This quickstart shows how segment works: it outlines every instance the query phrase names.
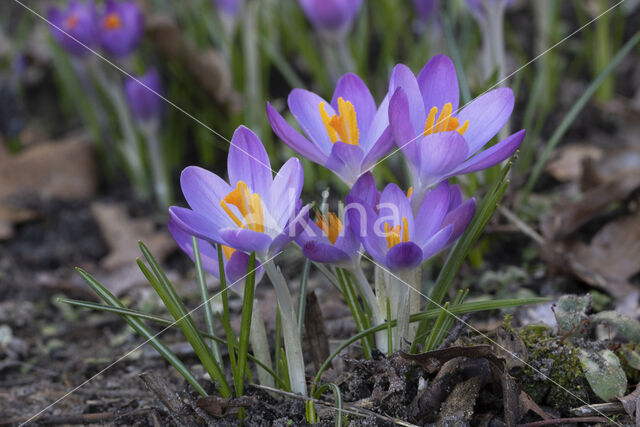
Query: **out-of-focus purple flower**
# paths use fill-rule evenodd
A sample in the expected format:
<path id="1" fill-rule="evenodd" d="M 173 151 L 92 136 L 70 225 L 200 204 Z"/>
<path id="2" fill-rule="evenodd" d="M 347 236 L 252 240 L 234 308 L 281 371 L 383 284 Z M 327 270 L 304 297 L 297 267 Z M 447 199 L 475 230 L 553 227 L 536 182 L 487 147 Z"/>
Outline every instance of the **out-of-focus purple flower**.
<path id="1" fill-rule="evenodd" d="M 409 68 L 401 64 L 397 65 L 392 72 L 390 91 L 393 95 L 389 105 L 389 120 L 396 144 L 401 148 L 407 159 L 412 176 L 416 208 L 427 189 L 452 176 L 470 173 L 493 166 L 509 157 L 517 150 L 525 134 L 524 128 L 484 151 L 479 151 L 505 125 L 511 114 L 514 104 L 513 92 L 507 88 L 494 89 L 480 96 L 458 111 L 459 95 L 457 75 L 452 61 L 444 55 L 437 55 L 427 63 L 416 78 Z"/>
<path id="2" fill-rule="evenodd" d="M 413 6 L 419 18 L 424 22 L 428 21 L 429 19 L 434 13 L 438 8 L 439 4 L 439 0 L 413 0 Z"/>
<path id="3" fill-rule="evenodd" d="M 467 5 L 474 16 L 478 19 L 487 14 L 491 9 L 502 10 L 511 5 L 515 0 L 466 0 Z"/>
<path id="4" fill-rule="evenodd" d="M 101 16 L 99 24 L 99 33 L 100 43 L 103 49 L 108 53 L 117 57 L 123 57 L 128 55 L 138 46 L 144 30 L 144 17 L 138 5 L 133 1 L 127 1 L 119 2 L 115 0 L 106 0 L 104 13 Z"/>
<path id="5" fill-rule="evenodd" d="M 49 9 L 48 14 L 49 21 L 54 25 L 51 29 L 54 37 L 68 52 L 78 56 L 84 56 L 90 51 L 81 44 L 91 47 L 95 43 L 97 34 L 97 15 L 94 2 L 90 1 L 83 3 L 75 0 L 71 0 L 68 4 L 66 9 L 62 10 L 54 7 Z"/>
<path id="6" fill-rule="evenodd" d="M 229 151 L 227 166 L 229 182 L 206 170 L 195 166 L 186 167 L 181 176 L 181 185 L 183 193 L 191 209 L 174 206 L 170 208 L 170 214 L 176 225 L 189 234 L 208 241 L 222 244 L 247 253 L 255 251 L 258 258 L 263 260 L 270 254 L 275 253 L 298 235 L 309 207 L 300 208 L 299 200 L 303 182 L 303 171 L 300 161 L 295 158 L 289 159 L 282 167 L 274 178 L 266 151 L 257 136 L 245 126 L 240 126 L 234 133 Z"/>
<path id="7" fill-rule="evenodd" d="M 293 89 L 288 98 L 288 107 L 307 137 L 303 136 L 285 121 L 286 120 L 267 102 L 267 114 L 274 132 L 292 149 L 312 161 L 324 166 L 337 174 L 348 186 L 352 186 L 359 176 L 391 150 L 393 142 L 388 124 L 388 101 L 386 97 L 378 109 L 368 88 L 356 74 L 348 73 L 341 77 L 338 82 L 330 104 L 315 93 L 302 89 Z"/>
<path id="8" fill-rule="evenodd" d="M 300 5 L 306 16 L 318 30 L 335 31 L 343 30 L 349 27 L 357 14 L 362 4 L 362 0 L 299 0 Z"/>
<path id="9" fill-rule="evenodd" d="M 343 265 L 350 265 L 355 258 L 359 257 L 360 241 L 359 237 L 354 231 L 350 225 L 348 215 L 345 215 L 343 222 L 334 212 L 330 212 L 325 215 L 318 213 L 316 221 L 309 220 L 307 228 L 304 229 L 296 239 L 296 241 L 302 248 L 303 253 L 306 257 L 315 262 Z"/>
<path id="10" fill-rule="evenodd" d="M 213 4 L 216 9 L 221 12 L 229 16 L 235 17 L 239 14 L 243 7 L 244 1 L 242 0 L 213 0 Z"/>
<path id="11" fill-rule="evenodd" d="M 226 281 L 230 284 L 241 282 L 247 273 L 249 261 L 249 255 L 243 252 L 237 251 L 227 246 L 222 245 L 224 270 Z M 220 278 L 217 246 L 201 239 L 198 239 L 198 246 L 204 270 L 218 278 Z M 168 224 L 169 231 L 181 250 L 194 260 L 194 254 L 192 242 L 192 236 L 187 233 L 171 219 Z M 260 281 L 264 272 L 260 263 L 256 261 L 256 283 Z"/>
<path id="12" fill-rule="evenodd" d="M 376 205 L 370 203 L 378 196 L 372 174 L 366 174 L 361 177 L 347 197 L 348 204 L 360 204 L 364 209 L 352 209 L 348 212 L 352 228 L 366 231 L 361 237 L 361 241 L 367 251 L 376 261 L 395 272 L 414 269 L 424 261 L 433 256 L 452 243 L 464 232 L 475 211 L 475 199 L 462 202 L 461 189 L 443 182 L 427 192 L 415 214 L 411 207 L 411 194 L 407 195 L 396 184 L 389 184 L 382 192 Z"/>
<path id="13" fill-rule="evenodd" d="M 162 105 L 162 101 L 156 93 L 160 93 L 162 89 L 159 75 L 155 69 L 151 69 L 147 73 L 136 78 L 128 78 L 125 83 L 125 93 L 130 107 L 133 114 L 137 119 L 145 121 L 151 120 L 158 117 L 161 111 Z"/>

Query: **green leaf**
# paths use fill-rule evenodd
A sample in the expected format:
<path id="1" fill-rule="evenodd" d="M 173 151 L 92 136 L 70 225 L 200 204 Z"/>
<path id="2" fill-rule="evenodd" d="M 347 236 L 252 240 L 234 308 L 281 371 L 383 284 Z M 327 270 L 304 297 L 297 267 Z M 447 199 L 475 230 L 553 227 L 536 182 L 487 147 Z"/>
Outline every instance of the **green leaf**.
<path id="1" fill-rule="evenodd" d="M 334 417 L 335 421 L 335 426 L 338 427 L 342 426 L 342 414 L 343 406 L 341 392 L 339 388 L 336 384 L 332 383 L 327 383 L 318 388 L 317 393 L 318 396 L 321 396 L 325 391 L 329 389 L 333 392 L 336 411 L 336 413 Z"/>
<path id="2" fill-rule="evenodd" d="M 609 401 L 615 398 L 624 396 L 627 388 L 627 380 L 618 358 L 613 352 L 607 349 L 597 352 L 590 350 L 580 349 L 578 355 L 584 371 L 586 378 L 595 394 L 604 401 Z"/>
<path id="3" fill-rule="evenodd" d="M 157 337 L 158 334 L 153 334 L 138 318 L 128 314 L 121 314 L 122 318 L 140 335 L 146 340 L 187 380 L 201 396 L 207 396 L 206 390 L 201 386 L 191 371 L 182 363 L 179 358 L 165 346 Z M 123 303 L 95 279 L 82 269 L 76 267 L 76 270 L 97 295 L 113 308 L 117 308 L 124 309 L 125 307 Z"/>
<path id="4" fill-rule="evenodd" d="M 234 380 L 237 396 L 242 396 L 247 357 L 248 352 L 254 299 L 255 283 L 255 252 L 251 252 L 247 269 L 247 274 L 243 296 L 243 301 L 241 317 L 241 328 L 240 332 L 239 343 L 237 367 L 237 371 Z"/>

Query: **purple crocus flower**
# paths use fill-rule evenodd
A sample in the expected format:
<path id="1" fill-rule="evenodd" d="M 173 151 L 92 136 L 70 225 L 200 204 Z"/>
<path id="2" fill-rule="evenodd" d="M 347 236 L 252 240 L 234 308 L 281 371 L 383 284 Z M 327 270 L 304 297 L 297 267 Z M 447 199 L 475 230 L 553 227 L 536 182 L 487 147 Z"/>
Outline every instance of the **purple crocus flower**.
<path id="1" fill-rule="evenodd" d="M 75 0 L 71 0 L 64 11 L 54 7 L 49 9 L 48 14 L 48 19 L 54 26 L 51 28 L 53 36 L 68 52 L 78 56 L 85 56 L 89 51 L 84 45 L 90 47 L 95 43 L 97 32 L 97 15 L 94 2 L 81 3 Z"/>
<path id="2" fill-rule="evenodd" d="M 389 121 L 396 142 L 407 158 L 413 181 L 414 197 L 414 209 L 419 204 L 424 193 L 431 187 L 452 176 L 470 173 L 493 166 L 508 158 L 517 150 L 525 134 L 524 128 L 484 151 L 478 152 L 505 125 L 511 114 L 514 104 L 513 92 L 507 88 L 494 89 L 480 96 L 458 111 L 459 95 L 457 75 L 452 61 L 446 55 L 437 55 L 427 63 L 416 78 L 406 65 L 399 64 L 393 69 L 391 87 L 393 95 L 389 104 Z"/>
<path id="3" fill-rule="evenodd" d="M 312 161 L 324 166 L 337 174 L 348 186 L 352 186 L 359 176 L 373 166 L 379 158 L 389 152 L 393 145 L 393 140 L 388 124 L 387 99 L 378 108 L 368 88 L 356 74 L 348 73 L 339 79 L 330 104 L 315 93 L 302 89 L 293 89 L 288 98 L 289 109 L 306 135 L 306 139 L 295 129 L 267 102 L 267 114 L 274 132 L 292 149 Z"/>
<path id="4" fill-rule="evenodd" d="M 316 29 L 330 31 L 340 31 L 348 28 L 357 14 L 362 4 L 362 0 L 299 0 L 300 5 L 306 16 L 312 23 Z"/>
<path id="5" fill-rule="evenodd" d="M 128 103 L 134 116 L 138 119 L 144 121 L 148 121 L 158 117 L 161 111 L 162 105 L 161 98 L 156 93 L 161 93 L 161 83 L 159 75 L 155 69 L 151 69 L 145 74 L 134 79 L 132 78 L 127 79 L 125 83 L 125 92 Z"/>
<path id="6" fill-rule="evenodd" d="M 394 272 L 413 269 L 451 244 L 464 232 L 475 211 L 475 199 L 462 202 L 460 189 L 444 181 L 426 193 L 416 214 L 412 211 L 411 204 L 412 194 L 406 195 L 396 184 L 388 184 L 380 195 L 376 205 L 371 203 L 379 197 L 372 174 L 364 174 L 355 185 L 347 198 L 348 204 L 361 204 L 365 210 L 353 209 L 349 211 L 352 227 L 362 228 L 365 232 L 361 237 L 361 241 L 368 253 L 378 262 Z"/>
<path id="7" fill-rule="evenodd" d="M 437 9 L 439 4 L 439 0 L 413 0 L 413 6 L 418 16 L 423 22 L 427 22 Z"/>
<path id="8" fill-rule="evenodd" d="M 225 245 L 244 252 L 255 251 L 259 259 L 264 260 L 270 254 L 275 253 L 299 234 L 308 206 L 300 209 L 299 201 L 303 182 L 303 171 L 300 161 L 295 158 L 289 159 L 282 167 L 274 178 L 267 153 L 258 137 L 248 128 L 240 126 L 232 137 L 227 166 L 229 182 L 206 170 L 195 166 L 188 167 L 182 172 L 181 181 L 182 191 L 191 209 L 174 206 L 170 208 L 170 214 L 176 225 L 189 234 L 208 241 Z"/>
<path id="9" fill-rule="evenodd" d="M 226 280 L 230 285 L 241 281 L 247 274 L 249 259 L 249 255 L 226 246 L 222 245 L 224 270 Z M 217 246 L 198 238 L 198 247 L 200 252 L 203 269 L 219 279 L 220 279 Z M 181 250 L 194 260 L 194 254 L 192 242 L 192 236 L 190 235 L 177 225 L 175 221 L 170 220 L 168 224 L 169 231 Z M 256 283 L 260 281 L 264 273 L 262 266 L 256 261 Z"/>
<path id="10" fill-rule="evenodd" d="M 315 262 L 335 264 L 346 266 L 351 266 L 355 258 L 359 259 L 360 241 L 359 236 L 349 224 L 349 216 L 345 215 L 342 221 L 334 212 L 329 212 L 325 215 L 318 213 L 316 221 L 309 220 L 306 228 L 297 236 L 296 241 L 302 248 L 303 253 L 306 257 Z"/>
<path id="11" fill-rule="evenodd" d="M 213 4 L 216 9 L 221 12 L 231 17 L 235 17 L 239 14 L 242 9 L 244 2 L 243 0 L 213 0 Z"/>
<path id="12" fill-rule="evenodd" d="M 144 17 L 138 5 L 133 1 L 127 1 L 119 2 L 115 0 L 106 0 L 104 12 L 100 18 L 99 31 L 100 44 L 106 52 L 117 57 L 123 57 L 129 55 L 138 45 L 142 36 L 144 28 Z"/>

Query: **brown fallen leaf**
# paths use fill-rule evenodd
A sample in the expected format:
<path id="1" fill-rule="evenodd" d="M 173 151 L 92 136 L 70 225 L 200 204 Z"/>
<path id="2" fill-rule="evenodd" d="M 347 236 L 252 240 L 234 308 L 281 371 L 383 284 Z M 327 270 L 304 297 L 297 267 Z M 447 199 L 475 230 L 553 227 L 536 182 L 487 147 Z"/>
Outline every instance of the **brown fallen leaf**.
<path id="1" fill-rule="evenodd" d="M 569 144 L 558 149 L 555 154 L 555 159 L 549 162 L 544 170 L 557 180 L 562 182 L 569 181 L 577 181 L 583 176 L 583 165 L 586 159 L 597 161 L 603 158 L 603 150 L 592 145 L 582 144 Z"/>
<path id="2" fill-rule="evenodd" d="M 131 218 L 123 204 L 96 202 L 91 205 L 91 212 L 109 249 L 108 254 L 99 262 L 104 272 L 96 274 L 96 278 L 102 279 L 104 285 L 117 295 L 122 294 L 131 287 L 144 282 L 144 278 L 137 267 L 136 260 L 140 255 L 138 241 L 144 242 L 158 262 L 162 262 L 175 247 L 175 243 L 164 228 L 160 230 L 156 230 L 152 221 L 148 218 Z"/>

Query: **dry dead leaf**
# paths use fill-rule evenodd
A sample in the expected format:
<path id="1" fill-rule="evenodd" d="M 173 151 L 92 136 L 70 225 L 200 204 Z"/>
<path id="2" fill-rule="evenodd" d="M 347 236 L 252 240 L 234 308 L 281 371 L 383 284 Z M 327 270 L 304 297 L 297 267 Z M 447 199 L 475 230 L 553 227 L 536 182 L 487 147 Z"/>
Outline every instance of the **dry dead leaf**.
<path id="1" fill-rule="evenodd" d="M 559 181 L 577 181 L 582 177 L 583 171 L 583 164 L 585 160 L 599 161 L 603 156 L 603 151 L 595 146 L 584 144 L 569 144 L 558 149 L 556 153 L 556 158 L 547 165 L 545 171 Z"/>

